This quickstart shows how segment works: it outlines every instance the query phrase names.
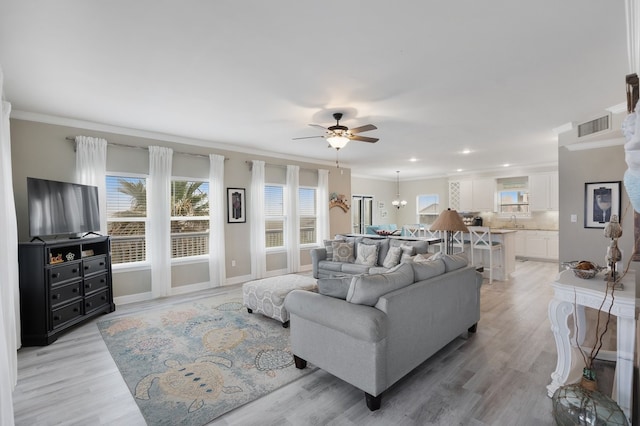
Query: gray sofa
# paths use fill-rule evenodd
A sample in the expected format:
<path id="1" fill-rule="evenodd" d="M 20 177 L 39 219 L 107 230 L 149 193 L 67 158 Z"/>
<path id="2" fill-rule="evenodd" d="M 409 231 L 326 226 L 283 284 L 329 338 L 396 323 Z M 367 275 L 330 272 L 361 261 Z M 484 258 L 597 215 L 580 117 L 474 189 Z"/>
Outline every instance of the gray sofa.
<path id="1" fill-rule="evenodd" d="M 387 272 L 391 268 L 415 255 L 428 253 L 429 242 L 424 240 L 413 241 L 399 238 L 371 238 L 359 236 L 355 237 L 337 235 L 335 240 L 325 241 L 324 247 L 312 249 L 310 253 L 312 264 L 313 275 L 315 279 L 357 275 L 357 274 L 375 274 Z M 353 257 L 341 261 L 332 259 L 332 242 L 344 242 L 353 244 Z M 377 254 L 374 264 L 368 264 L 358 263 L 358 248 L 361 244 L 368 246 L 377 245 Z M 404 246 L 405 248 L 397 262 L 384 263 L 391 248 L 399 248 Z M 407 252 L 406 248 L 411 246 L 412 250 Z"/>
<path id="2" fill-rule="evenodd" d="M 318 280 L 319 293 L 294 290 L 286 297 L 285 305 L 290 315 L 291 346 L 297 368 L 305 368 L 307 361 L 364 391 L 367 405 L 371 411 L 379 409 L 383 392 L 458 336 L 475 331 L 480 317 L 480 289 L 482 277 L 473 266 L 468 266 L 465 256 L 437 254 L 436 259 L 423 263 L 402 263 L 391 272 L 347 278 Z"/>

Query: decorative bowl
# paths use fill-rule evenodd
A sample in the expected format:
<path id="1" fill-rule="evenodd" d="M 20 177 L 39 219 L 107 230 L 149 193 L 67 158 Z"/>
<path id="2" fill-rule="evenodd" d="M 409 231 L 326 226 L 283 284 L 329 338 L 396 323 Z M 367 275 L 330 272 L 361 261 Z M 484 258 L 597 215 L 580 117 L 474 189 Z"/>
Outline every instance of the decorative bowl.
<path id="1" fill-rule="evenodd" d="M 569 262 L 563 262 L 562 264 L 565 268 L 573 271 L 575 276 L 582 279 L 590 279 L 594 277 L 601 271 L 606 267 L 599 266 L 593 262 L 589 262 L 593 267 L 589 269 L 583 269 L 577 267 L 579 263 L 587 261 L 571 261 Z"/>

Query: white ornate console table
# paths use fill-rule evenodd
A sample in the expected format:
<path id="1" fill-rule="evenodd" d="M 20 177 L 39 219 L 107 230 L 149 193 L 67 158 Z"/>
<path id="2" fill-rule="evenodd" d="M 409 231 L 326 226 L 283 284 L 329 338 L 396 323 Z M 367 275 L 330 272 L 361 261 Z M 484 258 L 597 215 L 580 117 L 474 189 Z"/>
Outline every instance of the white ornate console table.
<path id="1" fill-rule="evenodd" d="M 577 278 L 570 269 L 558 274 L 556 281 L 551 284 L 554 289 L 554 296 L 549 305 L 549 317 L 557 348 L 558 356 L 556 369 L 551 375 L 551 382 L 547 387 L 549 397 L 561 386 L 578 381 L 582 373 L 583 359 L 576 344 L 582 345 L 586 333 L 585 316 L 585 307 L 599 309 L 605 296 L 606 283 L 601 274 L 589 280 Z M 635 273 L 631 270 L 622 280 L 624 290 L 615 290 L 611 314 L 617 316 L 616 384 L 612 395 L 631 423 L 633 392 L 633 369 L 635 338 L 636 303 L 635 290 Z M 577 340 L 575 333 L 575 326 L 572 334 L 568 324 L 569 315 L 574 315 L 578 327 Z M 602 310 L 606 314 L 612 302 L 611 289 L 609 289 Z"/>

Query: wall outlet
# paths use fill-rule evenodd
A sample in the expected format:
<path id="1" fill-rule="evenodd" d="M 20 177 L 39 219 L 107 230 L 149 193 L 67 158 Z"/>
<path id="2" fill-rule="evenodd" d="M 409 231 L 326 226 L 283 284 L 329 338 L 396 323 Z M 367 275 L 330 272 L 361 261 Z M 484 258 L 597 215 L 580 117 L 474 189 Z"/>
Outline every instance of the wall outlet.
<path id="1" fill-rule="evenodd" d="M 570 220 L 572 223 L 576 223 L 577 221 L 577 214 L 571 214 L 570 219 Z"/>
<path id="2" fill-rule="evenodd" d="M 231 266 L 234 267 L 236 266 L 236 261 L 234 260 L 231 261 Z"/>

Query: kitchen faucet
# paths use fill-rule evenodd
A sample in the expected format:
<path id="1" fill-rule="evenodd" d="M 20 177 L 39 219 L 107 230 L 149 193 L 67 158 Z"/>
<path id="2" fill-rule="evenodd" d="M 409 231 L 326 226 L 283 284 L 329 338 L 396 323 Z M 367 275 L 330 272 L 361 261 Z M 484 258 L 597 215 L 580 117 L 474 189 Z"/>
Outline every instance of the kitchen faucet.
<path id="1" fill-rule="evenodd" d="M 517 216 L 514 214 L 510 216 L 510 222 L 513 222 L 513 227 L 517 229 L 517 228 L 521 227 L 525 227 L 523 225 L 519 226 L 517 223 Z"/>

